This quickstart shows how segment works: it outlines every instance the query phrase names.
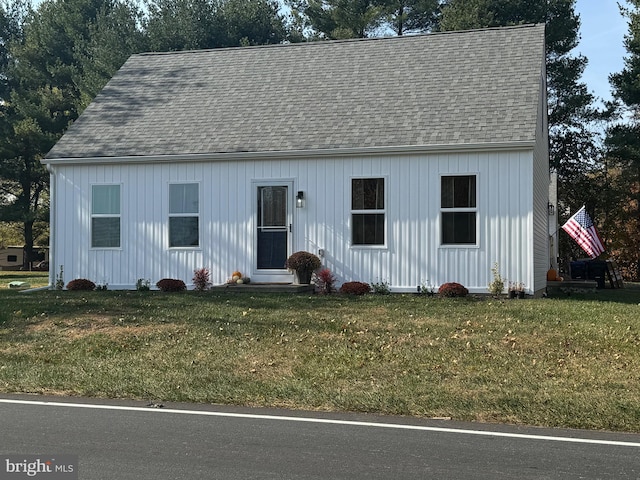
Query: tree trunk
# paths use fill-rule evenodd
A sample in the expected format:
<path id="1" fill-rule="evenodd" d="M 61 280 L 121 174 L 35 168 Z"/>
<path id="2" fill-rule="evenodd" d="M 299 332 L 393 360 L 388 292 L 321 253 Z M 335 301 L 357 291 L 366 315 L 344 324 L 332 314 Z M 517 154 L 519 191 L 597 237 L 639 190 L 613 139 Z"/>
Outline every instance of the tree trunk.
<path id="1" fill-rule="evenodd" d="M 29 220 L 24 222 L 24 237 L 25 243 L 24 247 L 23 268 L 26 270 L 31 270 L 31 263 L 34 257 L 33 252 L 34 241 L 33 236 L 33 220 Z"/>

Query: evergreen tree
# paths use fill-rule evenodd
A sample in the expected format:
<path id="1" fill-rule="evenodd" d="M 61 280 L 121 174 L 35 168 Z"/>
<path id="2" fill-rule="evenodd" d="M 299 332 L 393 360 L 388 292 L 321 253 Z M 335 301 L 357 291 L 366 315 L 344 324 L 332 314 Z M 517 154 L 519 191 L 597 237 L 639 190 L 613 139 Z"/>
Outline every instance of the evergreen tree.
<path id="1" fill-rule="evenodd" d="M 310 39 L 335 39 L 364 38 L 370 36 L 382 25 L 384 16 L 388 9 L 383 0 L 289 0 L 288 4 L 294 13 L 303 19 L 305 30 L 311 30 Z"/>
<path id="2" fill-rule="evenodd" d="M 216 14 L 216 3 L 212 0 L 150 0 L 147 4 L 148 15 L 144 23 L 148 46 L 151 51 L 173 51 L 203 49 L 213 48 L 221 45 L 223 40 L 223 27 L 219 23 Z"/>
<path id="3" fill-rule="evenodd" d="M 429 32 L 435 28 L 438 24 L 440 4 L 440 0 L 388 0 L 385 6 L 385 10 L 386 14 L 384 18 L 387 26 L 397 35 L 401 35 L 409 33 Z"/>
<path id="4" fill-rule="evenodd" d="M 35 11 L 15 3 L 12 7 L 19 12 L 12 17 L 20 20 L 8 42 L 8 55 L 3 73 L 7 91 L 1 109 L 3 136 L 0 140 L 0 180 L 7 203 L 0 208 L 0 221 L 20 222 L 23 226 L 27 262 L 33 259 L 34 225 L 47 219 L 48 174 L 40 161 L 53 146 L 71 122 L 75 120 L 90 101 L 133 51 L 138 48 L 140 35 L 137 30 L 135 12 L 129 5 L 113 0 L 47 0 Z"/>
<path id="5" fill-rule="evenodd" d="M 619 263 L 631 273 L 631 278 L 636 281 L 640 280 L 640 0 L 628 0 L 628 7 L 622 10 L 628 19 L 629 31 L 625 38 L 626 55 L 623 70 L 610 76 L 610 81 L 615 102 L 612 106 L 617 117 L 607 130 L 606 143 L 614 177 L 616 181 L 613 192 L 618 194 L 619 198 L 614 220 L 617 237 L 614 247 Z"/>
<path id="6" fill-rule="evenodd" d="M 279 5 L 274 0 L 224 0 L 217 2 L 213 0 L 151 0 L 147 7 L 149 13 L 145 22 L 145 27 L 149 50 L 154 51 L 171 51 L 205 49 L 221 47 L 272 44 L 280 43 L 288 37 L 288 31 L 284 18 L 279 12 Z"/>
<path id="7" fill-rule="evenodd" d="M 291 8 L 294 16 L 302 25 L 308 39 L 332 39 L 363 38 L 392 32 L 397 35 L 432 31 L 437 25 L 441 0 L 286 0 L 287 5 Z"/>
<path id="8" fill-rule="evenodd" d="M 221 46 L 238 46 L 275 44 L 283 42 L 288 36 L 288 31 L 284 18 L 279 12 L 279 4 L 272 0 L 226 0 L 218 6 L 217 17 L 219 24 L 223 25 L 224 36 L 221 42 Z"/>

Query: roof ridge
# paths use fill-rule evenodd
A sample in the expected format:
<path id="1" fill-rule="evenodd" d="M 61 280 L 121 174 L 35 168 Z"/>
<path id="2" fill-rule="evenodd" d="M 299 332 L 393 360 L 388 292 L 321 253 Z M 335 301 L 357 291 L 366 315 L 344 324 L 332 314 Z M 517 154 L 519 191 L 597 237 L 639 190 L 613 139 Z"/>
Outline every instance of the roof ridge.
<path id="1" fill-rule="evenodd" d="M 401 35 L 394 35 L 378 37 L 355 38 L 328 40 L 317 40 L 292 43 L 285 43 L 242 46 L 217 47 L 213 48 L 156 52 L 152 51 L 146 52 L 141 52 L 131 56 L 166 56 L 205 53 L 225 51 L 244 51 L 258 49 L 285 48 L 288 47 L 296 48 L 319 46 L 325 46 L 338 44 L 361 43 L 370 43 L 384 41 L 403 41 L 411 39 L 449 35 L 456 35 L 467 34 L 491 31 L 501 31 L 539 27 L 545 25 L 540 23 L 529 23 L 523 24 L 503 26 L 487 27 L 463 30 L 439 31 L 424 33 Z"/>

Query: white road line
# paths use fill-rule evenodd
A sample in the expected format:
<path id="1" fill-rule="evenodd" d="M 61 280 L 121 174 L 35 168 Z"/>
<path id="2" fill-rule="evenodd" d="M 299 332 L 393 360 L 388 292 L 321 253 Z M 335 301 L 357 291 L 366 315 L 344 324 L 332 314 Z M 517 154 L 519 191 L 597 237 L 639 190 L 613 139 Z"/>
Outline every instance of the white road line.
<path id="1" fill-rule="evenodd" d="M 75 403 L 4 399 L 0 399 L 0 403 L 11 404 L 105 410 L 125 411 L 164 414 L 174 414 L 232 418 L 327 424 L 420 431 L 458 434 L 549 441 L 601 445 L 618 446 L 640 448 L 640 442 L 633 442 L 541 435 L 523 434 L 503 432 L 411 425 L 387 423 L 370 422 L 304 417 L 236 413 L 157 408 Z"/>

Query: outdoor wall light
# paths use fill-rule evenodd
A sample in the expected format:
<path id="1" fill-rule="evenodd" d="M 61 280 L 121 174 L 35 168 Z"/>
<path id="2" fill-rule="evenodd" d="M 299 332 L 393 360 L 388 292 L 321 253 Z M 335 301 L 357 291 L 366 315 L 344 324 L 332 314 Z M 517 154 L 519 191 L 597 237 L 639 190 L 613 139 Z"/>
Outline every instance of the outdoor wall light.
<path id="1" fill-rule="evenodd" d="M 548 215 L 550 216 L 554 216 L 555 212 L 555 208 L 553 204 L 552 203 L 548 203 Z"/>
<path id="2" fill-rule="evenodd" d="M 304 207 L 304 192 L 302 191 L 298 191 L 296 197 L 296 208 L 300 208 Z"/>

